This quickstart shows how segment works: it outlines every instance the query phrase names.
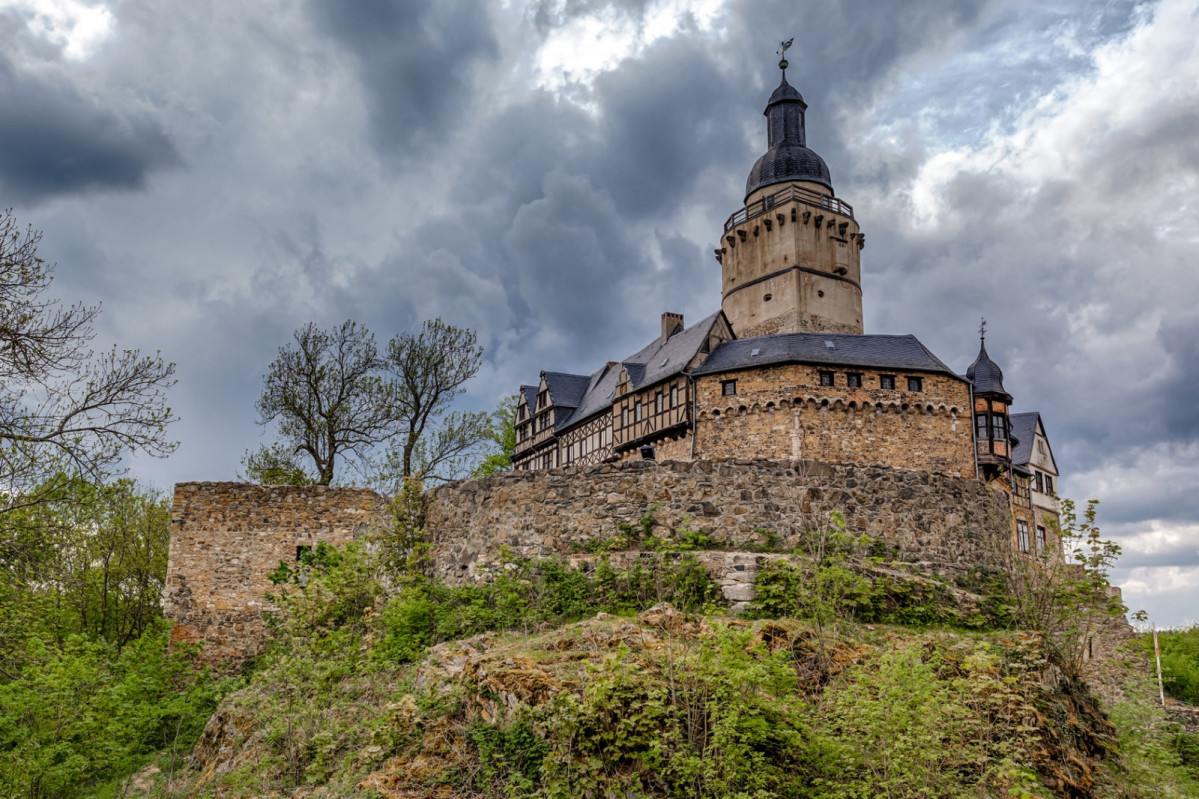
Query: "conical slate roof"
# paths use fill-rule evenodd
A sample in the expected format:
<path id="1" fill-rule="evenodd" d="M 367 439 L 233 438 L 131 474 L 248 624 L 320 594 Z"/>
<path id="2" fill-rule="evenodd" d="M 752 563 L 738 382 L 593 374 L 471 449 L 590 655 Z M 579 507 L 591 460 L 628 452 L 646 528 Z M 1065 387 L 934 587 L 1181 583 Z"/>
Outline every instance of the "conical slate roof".
<path id="1" fill-rule="evenodd" d="M 985 340 L 981 340 L 979 356 L 967 369 L 966 376 L 974 385 L 974 394 L 990 393 L 1001 394 L 1010 397 L 1002 385 L 1003 375 L 1001 368 L 990 357 L 985 348 Z"/>

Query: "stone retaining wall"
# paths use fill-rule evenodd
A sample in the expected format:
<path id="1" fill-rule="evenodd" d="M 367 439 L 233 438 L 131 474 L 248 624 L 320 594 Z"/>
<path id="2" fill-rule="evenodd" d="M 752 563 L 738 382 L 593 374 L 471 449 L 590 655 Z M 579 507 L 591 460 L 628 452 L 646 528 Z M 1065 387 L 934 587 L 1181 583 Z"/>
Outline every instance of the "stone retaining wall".
<path id="1" fill-rule="evenodd" d="M 1008 499 L 976 481 L 923 472 L 800 461 L 737 460 L 717 462 L 632 462 L 544 471 L 511 473 L 443 485 L 433 492 L 426 507 L 426 526 L 434 542 L 436 575 L 452 584 L 476 579 L 499 566 L 503 550 L 517 557 L 540 558 L 579 552 L 593 542 L 619 534 L 622 524 L 640 531 L 642 518 L 653 517 L 654 534 L 661 537 L 686 529 L 706 532 L 732 549 L 750 543 L 762 545 L 770 532 L 784 549 L 798 545 L 800 530 L 829 523 L 831 511 L 843 513 L 849 531 L 866 534 L 896 549 L 900 557 L 950 575 L 977 566 L 1002 567 L 1004 548 L 1012 546 Z"/>
<path id="2" fill-rule="evenodd" d="M 312 547 L 321 541 L 341 546 L 367 531 L 386 502 L 373 491 L 356 488 L 264 486 L 242 483 L 191 482 L 175 484 L 172 513 L 172 528 L 164 604 L 164 615 L 173 622 L 172 642 L 204 642 L 204 655 L 212 662 L 241 660 L 256 651 L 263 637 L 263 612 L 271 608 L 265 596 L 273 587 L 268 578 L 281 561 L 294 564 L 300 547 Z"/>

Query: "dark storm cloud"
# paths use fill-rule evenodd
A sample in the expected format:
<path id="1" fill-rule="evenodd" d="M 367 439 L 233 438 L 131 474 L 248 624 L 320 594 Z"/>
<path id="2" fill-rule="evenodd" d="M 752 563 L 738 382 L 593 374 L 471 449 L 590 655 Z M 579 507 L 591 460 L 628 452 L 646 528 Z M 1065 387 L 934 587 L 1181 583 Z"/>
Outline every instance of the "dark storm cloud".
<path id="1" fill-rule="evenodd" d="M 1161 420 L 1163 433 L 1175 441 L 1193 441 L 1199 438 L 1199 313 L 1164 320 L 1158 331 L 1157 338 L 1168 357 L 1166 371 L 1154 393 L 1157 414 Z"/>
<path id="2" fill-rule="evenodd" d="M 735 77 L 721 72 L 699 41 L 678 38 L 650 48 L 640 59 L 628 62 L 623 69 L 602 75 L 595 83 L 595 99 L 600 109 L 597 136 L 600 143 L 587 170 L 599 178 L 612 194 L 622 215 L 635 219 L 662 214 L 677 207 L 681 198 L 687 198 L 699 176 L 712 167 L 737 169 L 737 163 L 744 161 L 745 141 L 743 134 L 745 119 L 724 109 L 726 98 L 737 93 Z"/>
<path id="3" fill-rule="evenodd" d="M 355 60 L 370 104 L 374 137 L 385 158 L 403 160 L 436 145 L 463 123 L 457 116 L 470 107 L 473 96 L 473 69 L 478 62 L 492 60 L 498 53 L 486 4 L 478 0 L 451 3 L 434 0 L 312 0 L 310 6 L 316 27 L 331 34 Z"/>
<path id="4" fill-rule="evenodd" d="M 143 189 L 150 172 L 179 164 L 180 159 L 170 139 L 153 119 L 136 112 L 117 112 L 84 95 L 68 83 L 49 77 L 36 77 L 22 72 L 0 56 L 0 162 L 0 192 L 8 202 L 35 203 L 52 196 L 90 190 Z"/>

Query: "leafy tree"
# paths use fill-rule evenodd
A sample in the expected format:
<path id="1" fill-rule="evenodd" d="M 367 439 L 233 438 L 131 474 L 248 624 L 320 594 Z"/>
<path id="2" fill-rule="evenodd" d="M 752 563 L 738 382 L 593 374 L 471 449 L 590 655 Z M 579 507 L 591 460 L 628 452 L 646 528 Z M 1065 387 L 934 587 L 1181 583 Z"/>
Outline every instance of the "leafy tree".
<path id="1" fill-rule="evenodd" d="M 9 514 L 10 529 L 22 539 L 23 559 L 11 561 L 0 573 L 0 639 L 7 643 L 0 650 L 0 673 L 11 677 L 17 670 L 24 642 L 37 637 L 48 642 L 63 642 L 69 635 L 78 634 L 108 641 L 119 648 L 141 635 L 161 618 L 161 595 L 165 581 L 170 529 L 169 500 L 160 493 L 124 479 L 98 486 L 83 480 L 58 481 L 49 501 Z"/>
<path id="2" fill-rule="evenodd" d="M 486 440 L 491 430 L 489 414 L 483 413 L 448 412 L 453 400 L 465 391 L 463 384 L 477 373 L 482 363 L 483 352 L 473 331 L 447 324 L 440 319 L 425 321 L 418 334 L 400 333 L 388 343 L 385 368 L 395 382 L 393 413 L 399 428 L 399 448 L 389 459 L 399 477 L 406 478 L 418 472 L 427 478 L 445 479 L 462 466 L 461 461 Z"/>
<path id="3" fill-rule="evenodd" d="M 515 426 L 518 400 L 517 395 L 508 395 L 501 400 L 491 415 L 491 425 L 487 438 L 491 451 L 475 468 L 472 477 L 484 477 L 510 468 L 516 442 Z"/>
<path id="4" fill-rule="evenodd" d="M 282 441 L 275 447 L 247 458 L 247 472 L 253 476 L 274 477 L 281 458 L 285 476 L 297 477 L 294 455 L 304 453 L 312 459 L 317 484 L 328 485 L 333 481 L 338 459 L 350 456 L 366 459 L 372 447 L 388 437 L 394 426 L 391 391 L 375 372 L 379 362 L 374 336 L 365 327 L 349 320 L 327 332 L 309 322 L 294 333 L 294 343 L 280 348 L 278 357 L 269 365 L 262 394 L 256 402 L 260 425 L 277 424 Z"/>
<path id="5" fill-rule="evenodd" d="M 53 278 L 53 267 L 36 255 L 42 234 L 31 227 L 22 230 L 9 210 L 0 213 L 0 487 L 0 516 L 19 508 L 47 500 L 56 488 L 52 475 L 100 479 L 118 463 L 122 454 L 133 449 L 157 456 L 167 456 L 176 445 L 165 437 L 166 426 L 175 419 L 165 400 L 165 390 L 174 384 L 174 365 L 132 350 L 93 351 L 94 323 L 100 312 L 100 306 L 63 305 L 60 300 L 45 296 Z M 0 523 L 0 566 L 12 556 L 13 533 Z"/>
<path id="6" fill-rule="evenodd" d="M 390 340 L 385 354 L 379 354 L 372 332 L 351 320 L 327 332 L 309 323 L 295 332 L 294 343 L 282 348 L 264 378 L 264 390 L 256 404 L 261 425 L 277 424 L 281 440 L 246 455 L 243 461 L 246 477 L 257 482 L 300 485 L 332 483 L 339 461 L 352 456 L 362 468 L 374 468 L 376 482 L 385 488 L 397 488 L 405 478 L 419 474 L 428 479 L 450 479 L 461 474 L 493 427 L 488 413 L 450 411 L 451 403 L 464 391 L 463 384 L 478 372 L 483 357 L 474 332 L 435 320 L 425 322 L 418 334 L 402 333 Z M 377 453 L 380 444 L 395 442 L 380 458 Z"/>
<path id="7" fill-rule="evenodd" d="M 1108 576 L 1121 550 L 1117 544 L 1103 538 L 1097 522 L 1098 500 L 1090 500 L 1080 520 L 1071 499 L 1062 499 L 1059 522 L 1047 516 L 1045 521 L 1056 533 L 1056 542 L 1038 554 L 1010 551 L 1007 573 L 1016 605 L 1016 618 L 1021 626 L 1044 633 L 1047 641 L 1060 657 L 1063 665 L 1077 673 L 1084 662 L 1088 638 L 1098 630 L 1107 618 L 1122 614 L 1126 608 L 1111 589 Z"/>
<path id="8" fill-rule="evenodd" d="M 269 445 L 264 445 L 254 452 L 247 451 L 242 462 L 245 472 L 238 477 L 247 481 L 264 485 L 288 485 L 301 486 L 314 484 L 316 480 L 305 467 L 298 453 L 282 444 L 276 442 Z"/>

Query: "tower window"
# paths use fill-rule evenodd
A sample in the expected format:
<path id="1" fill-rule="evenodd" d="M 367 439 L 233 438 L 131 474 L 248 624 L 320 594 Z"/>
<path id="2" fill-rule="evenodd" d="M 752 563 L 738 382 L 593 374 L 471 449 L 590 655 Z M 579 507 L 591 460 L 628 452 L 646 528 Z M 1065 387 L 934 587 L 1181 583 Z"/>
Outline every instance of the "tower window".
<path id="1" fill-rule="evenodd" d="M 922 377 L 913 377 L 909 376 L 907 379 L 907 390 L 911 392 L 920 392 L 923 390 Z"/>
<path id="2" fill-rule="evenodd" d="M 850 388 L 862 388 L 862 375 L 859 373 L 847 373 L 846 377 L 847 379 L 847 386 Z"/>
<path id="3" fill-rule="evenodd" d="M 976 436 L 978 440 L 983 441 L 988 440 L 988 418 L 987 414 L 980 414 L 976 416 Z"/>
<path id="4" fill-rule="evenodd" d="M 732 396 L 736 395 L 736 380 L 727 380 L 721 382 L 721 392 L 723 396 Z"/>
<path id="5" fill-rule="evenodd" d="M 879 380 L 879 385 L 880 389 L 884 389 L 895 390 L 895 375 L 880 375 Z"/>
<path id="6" fill-rule="evenodd" d="M 991 414 L 992 438 L 998 441 L 1003 441 L 1007 440 L 1006 425 L 1006 420 L 1003 414 Z"/>
<path id="7" fill-rule="evenodd" d="M 835 385 L 834 372 L 821 370 L 819 372 L 819 386 L 828 386 L 830 387 Z"/>

